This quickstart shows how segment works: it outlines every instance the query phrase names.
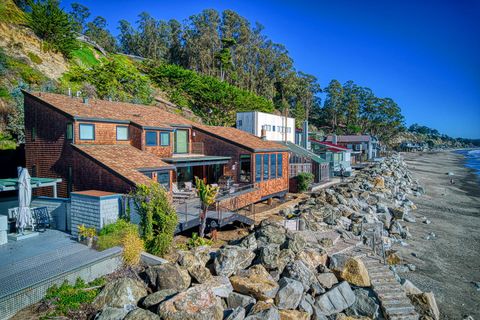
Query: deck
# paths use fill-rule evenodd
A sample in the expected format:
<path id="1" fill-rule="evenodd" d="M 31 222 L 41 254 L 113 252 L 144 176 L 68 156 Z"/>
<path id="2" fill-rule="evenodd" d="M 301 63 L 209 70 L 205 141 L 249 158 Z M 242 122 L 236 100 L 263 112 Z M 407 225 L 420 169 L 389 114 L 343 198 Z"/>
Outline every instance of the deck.
<path id="1" fill-rule="evenodd" d="M 199 215 L 201 208 L 200 200 L 197 197 L 180 202 L 175 203 L 178 219 L 178 224 L 175 233 L 179 233 L 196 227 L 200 225 L 200 220 Z M 255 222 L 245 215 L 236 212 L 228 211 L 223 211 L 220 215 L 217 211 L 209 210 L 207 213 L 207 227 L 214 220 L 219 228 L 237 221 L 250 225 L 251 225 Z"/>
<path id="2" fill-rule="evenodd" d="M 22 308 L 38 301 L 44 296 L 47 288 L 54 284 L 59 284 L 65 280 L 74 281 L 79 276 L 88 281 L 113 271 L 121 262 L 121 249 L 117 247 L 100 252 L 89 248 L 73 240 L 70 235 L 60 231 L 49 229 L 37 236 L 19 241 L 12 241 L 0 247 L 0 319 L 6 319 Z"/>

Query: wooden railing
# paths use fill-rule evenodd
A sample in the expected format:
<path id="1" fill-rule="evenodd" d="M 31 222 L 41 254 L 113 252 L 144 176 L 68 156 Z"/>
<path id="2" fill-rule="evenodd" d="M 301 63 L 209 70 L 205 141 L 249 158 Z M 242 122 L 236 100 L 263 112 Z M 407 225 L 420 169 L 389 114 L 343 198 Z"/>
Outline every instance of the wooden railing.
<path id="1" fill-rule="evenodd" d="M 310 163 L 290 163 L 289 166 L 289 171 L 290 177 L 294 177 L 299 176 L 297 175 L 304 172 L 308 173 L 312 173 L 312 164 Z"/>

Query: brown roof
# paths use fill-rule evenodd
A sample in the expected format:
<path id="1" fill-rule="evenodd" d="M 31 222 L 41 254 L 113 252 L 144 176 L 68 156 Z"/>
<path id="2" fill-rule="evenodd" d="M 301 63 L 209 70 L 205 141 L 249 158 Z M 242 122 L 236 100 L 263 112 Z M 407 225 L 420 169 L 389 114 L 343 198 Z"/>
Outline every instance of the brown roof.
<path id="1" fill-rule="evenodd" d="M 158 107 L 127 103 L 94 99 L 90 99 L 88 104 L 83 103 L 81 98 L 71 97 L 64 95 L 51 93 L 39 92 L 32 93 L 24 92 L 41 100 L 47 103 L 51 106 L 73 117 L 79 118 L 104 119 L 133 122 L 141 126 L 168 128 L 177 125 L 186 125 L 191 126 L 220 137 L 232 143 L 246 147 L 254 151 L 288 150 L 285 146 L 271 141 L 265 141 L 251 134 L 231 127 L 209 126 L 202 125 L 170 112 L 164 110 Z"/>
<path id="2" fill-rule="evenodd" d="M 172 166 L 164 162 L 158 157 L 150 153 L 142 151 L 130 145 L 99 145 L 83 144 L 73 146 L 89 157 L 111 170 L 135 184 L 147 184 L 152 182 L 152 180 L 138 170 L 150 168 L 153 169 L 170 169 Z"/>
<path id="3" fill-rule="evenodd" d="M 214 126 L 196 125 L 196 128 L 239 145 L 246 147 L 251 150 L 255 152 L 270 151 L 287 151 L 288 149 L 283 145 L 277 142 L 272 141 L 264 140 L 254 135 L 244 131 L 231 127 Z"/>

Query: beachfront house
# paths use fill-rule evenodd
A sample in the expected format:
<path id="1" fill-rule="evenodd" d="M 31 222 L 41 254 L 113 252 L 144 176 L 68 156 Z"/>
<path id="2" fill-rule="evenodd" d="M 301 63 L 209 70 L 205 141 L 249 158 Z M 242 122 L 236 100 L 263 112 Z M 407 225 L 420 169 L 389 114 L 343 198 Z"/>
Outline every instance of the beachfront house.
<path id="1" fill-rule="evenodd" d="M 380 148 L 379 140 L 375 137 L 370 135 L 330 135 L 326 137 L 325 141 L 328 142 L 345 147 L 351 150 L 352 160 L 352 164 L 359 163 L 367 161 L 371 161 L 379 156 Z"/>
<path id="2" fill-rule="evenodd" d="M 275 197 L 283 197 L 288 191 L 288 178 L 289 148 L 276 142 L 263 140 L 253 135 L 231 127 L 206 126 L 169 112 L 159 107 L 73 97 L 58 94 L 38 92 L 32 93 L 25 91 L 25 137 L 26 167 L 37 176 L 62 179 L 58 186 L 58 194 L 62 197 L 69 197 L 72 192 L 92 189 L 125 194 L 139 184 L 146 184 L 156 180 L 167 189 L 172 195 L 190 193 L 194 196 L 194 176 L 198 177 L 210 184 L 218 184 L 221 188 L 221 202 L 216 205 L 232 211 Z M 39 190 L 36 195 L 48 195 L 48 190 Z"/>
<path id="3" fill-rule="evenodd" d="M 349 148 L 343 147 L 339 145 L 324 141 L 320 141 L 312 138 L 310 138 L 311 148 L 312 151 L 319 156 L 324 160 L 329 162 L 330 166 L 331 174 L 337 176 L 341 175 L 342 167 L 344 176 L 350 176 L 352 172 L 351 161 L 351 152 Z"/>

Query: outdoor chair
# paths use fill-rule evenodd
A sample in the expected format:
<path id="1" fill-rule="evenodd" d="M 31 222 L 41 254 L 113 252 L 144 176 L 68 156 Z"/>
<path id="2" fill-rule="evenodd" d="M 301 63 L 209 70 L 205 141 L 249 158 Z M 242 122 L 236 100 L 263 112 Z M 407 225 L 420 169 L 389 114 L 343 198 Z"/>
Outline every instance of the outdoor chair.
<path id="1" fill-rule="evenodd" d="M 45 232 L 47 227 L 50 228 L 50 219 L 48 209 L 47 207 L 39 207 L 33 209 L 33 215 L 35 223 L 35 228 L 38 232 L 40 228 L 43 228 L 43 232 L 44 230 Z"/>
<path id="2" fill-rule="evenodd" d="M 196 193 L 193 191 L 181 191 L 178 189 L 178 185 L 176 183 L 172 183 L 172 189 L 173 197 L 179 199 L 188 199 L 194 197 Z"/>

